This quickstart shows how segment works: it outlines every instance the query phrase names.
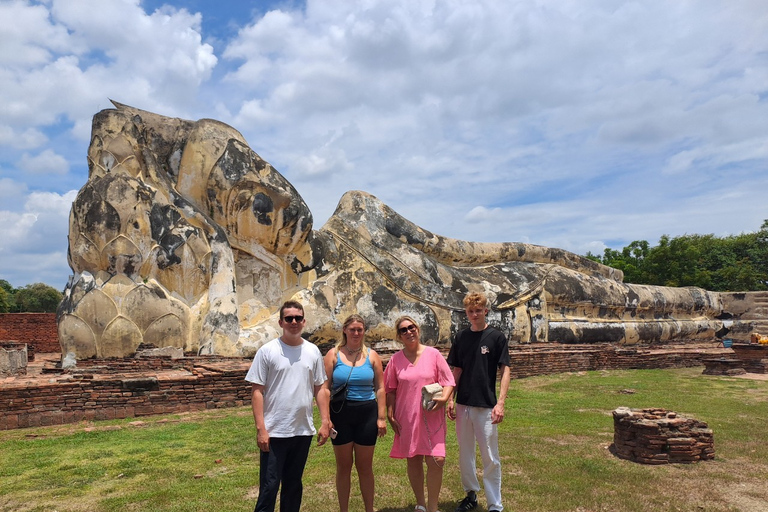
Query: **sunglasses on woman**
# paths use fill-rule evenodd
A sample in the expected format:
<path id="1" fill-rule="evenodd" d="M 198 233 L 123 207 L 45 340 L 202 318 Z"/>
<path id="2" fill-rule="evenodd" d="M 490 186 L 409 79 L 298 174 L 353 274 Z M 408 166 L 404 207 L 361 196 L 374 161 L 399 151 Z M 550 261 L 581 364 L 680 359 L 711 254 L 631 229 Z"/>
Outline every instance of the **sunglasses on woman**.
<path id="1" fill-rule="evenodd" d="M 417 327 L 413 324 L 409 324 L 411 325 L 401 327 L 397 330 L 401 335 L 406 333 L 410 331 L 416 331 Z"/>

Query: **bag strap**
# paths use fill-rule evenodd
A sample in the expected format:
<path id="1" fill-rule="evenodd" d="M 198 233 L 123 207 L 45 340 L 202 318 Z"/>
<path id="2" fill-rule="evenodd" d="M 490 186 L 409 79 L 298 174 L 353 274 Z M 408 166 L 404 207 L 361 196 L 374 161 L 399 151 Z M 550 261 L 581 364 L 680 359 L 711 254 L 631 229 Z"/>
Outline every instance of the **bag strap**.
<path id="1" fill-rule="evenodd" d="M 351 377 L 351 375 L 355 367 L 356 362 L 360 354 L 359 352 L 352 363 L 351 368 L 345 383 L 344 386 L 348 386 L 348 383 Z M 331 409 L 336 415 L 340 412 L 346 402 L 346 392 L 344 398 L 342 401 L 341 405 L 337 411 L 331 407 Z M 340 350 L 336 349 L 337 355 L 337 359 L 341 362 L 340 355 Z"/>

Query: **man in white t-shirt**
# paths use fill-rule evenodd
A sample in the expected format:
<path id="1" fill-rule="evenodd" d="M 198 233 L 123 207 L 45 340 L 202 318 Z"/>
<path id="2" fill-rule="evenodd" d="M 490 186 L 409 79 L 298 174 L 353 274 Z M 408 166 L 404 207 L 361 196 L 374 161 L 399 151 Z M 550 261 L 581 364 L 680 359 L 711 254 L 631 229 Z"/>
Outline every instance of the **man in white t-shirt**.
<path id="1" fill-rule="evenodd" d="M 313 420 L 313 396 L 317 402 L 321 418 L 317 445 L 323 445 L 330 435 L 329 392 L 323 386 L 326 379 L 322 355 L 314 344 L 304 340 L 301 336 L 305 323 L 303 305 L 294 301 L 288 301 L 281 306 L 279 324 L 284 334 L 259 348 L 245 379 L 252 384 L 252 408 L 257 431 L 257 442 L 260 449 L 260 486 L 255 512 L 274 512 L 278 492 L 280 488 L 280 512 L 299 512 L 302 498 L 302 478 L 312 438 L 316 432 Z"/>

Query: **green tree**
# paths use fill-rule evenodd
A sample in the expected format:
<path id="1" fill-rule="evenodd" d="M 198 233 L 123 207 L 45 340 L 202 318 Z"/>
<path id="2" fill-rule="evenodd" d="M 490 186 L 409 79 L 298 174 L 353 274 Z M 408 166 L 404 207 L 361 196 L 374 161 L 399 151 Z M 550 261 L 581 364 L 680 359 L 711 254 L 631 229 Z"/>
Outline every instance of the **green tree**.
<path id="1" fill-rule="evenodd" d="M 15 291 L 12 285 L 7 281 L 3 279 L 0 279 L 0 313 L 12 312 L 15 308 L 14 293 Z"/>
<path id="2" fill-rule="evenodd" d="M 671 238 L 666 234 L 661 237 L 657 246 L 652 247 L 645 241 L 635 241 L 621 251 L 606 249 L 602 257 L 586 254 L 589 258 L 623 271 L 627 283 L 660 285 L 665 286 L 695 286 L 714 291 L 749 291 L 768 290 L 768 220 L 765 220 L 758 232 L 722 237 L 711 235 L 687 235 Z"/>
<path id="3" fill-rule="evenodd" d="M 15 295 L 15 303 L 19 312 L 55 312 L 64 295 L 54 288 L 43 283 L 36 283 L 25 286 L 16 290 Z"/>
<path id="4" fill-rule="evenodd" d="M 648 256 L 649 250 L 649 245 L 647 241 L 634 241 L 628 246 L 624 247 L 620 252 L 609 248 L 605 249 L 604 254 L 602 258 L 591 258 L 604 264 L 623 271 L 626 282 L 635 283 L 642 283 L 646 282 L 648 278 L 645 269 L 646 265 L 645 261 Z M 587 257 L 592 256 L 588 254 Z"/>
<path id="5" fill-rule="evenodd" d="M 6 313 L 10 311 L 11 305 L 9 295 L 4 288 L 0 287 L 0 313 Z"/>

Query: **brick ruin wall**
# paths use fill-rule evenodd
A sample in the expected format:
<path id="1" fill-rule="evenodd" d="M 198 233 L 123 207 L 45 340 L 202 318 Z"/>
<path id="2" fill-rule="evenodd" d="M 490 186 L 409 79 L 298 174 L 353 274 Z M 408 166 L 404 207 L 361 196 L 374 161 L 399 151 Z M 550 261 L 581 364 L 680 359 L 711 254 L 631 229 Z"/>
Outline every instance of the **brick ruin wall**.
<path id="1" fill-rule="evenodd" d="M 45 374 L 34 383 L 0 384 L 0 430 L 71 423 L 82 421 L 129 418 L 159 414 L 179 413 L 198 410 L 250 405 L 250 386 L 244 379 L 251 360 L 208 357 L 186 357 L 182 359 L 148 358 L 80 361 L 76 371 L 68 374 L 62 372 Z M 712 357 L 693 347 L 682 345 L 679 349 L 653 350 L 630 350 L 610 345 L 569 346 L 565 349 L 555 349 L 549 343 L 541 346 L 518 346 L 510 350 L 513 378 L 578 371 L 621 369 L 675 368 L 701 366 L 703 357 Z M 390 354 L 383 350 L 382 358 L 386 361 Z"/>
<path id="2" fill-rule="evenodd" d="M 35 353 L 57 353 L 61 351 L 58 336 L 56 313 L 0 313 L 0 341 L 8 341 L 26 343 L 28 347 L 28 359 L 33 362 Z"/>
<path id="3" fill-rule="evenodd" d="M 547 375 L 570 372 L 600 370 L 655 369 L 678 368 L 701 366 L 705 356 L 700 349 L 684 345 L 676 349 L 657 350 L 645 348 L 639 349 L 630 349 L 611 345 L 597 346 L 593 345 L 585 346 L 568 345 L 567 348 L 555 348 L 549 343 L 535 350 L 522 348 L 510 350 L 511 371 L 513 378 L 522 378 L 540 375 Z"/>
<path id="4" fill-rule="evenodd" d="M 159 358 L 144 361 L 148 366 L 143 366 L 141 360 L 131 361 L 134 372 L 122 373 L 96 368 L 79 370 L 71 375 L 49 374 L 33 385 L 0 385 L 0 430 L 73 423 L 83 421 L 117 419 L 249 405 L 251 388 L 243 379 L 250 363 L 242 360 L 221 362 L 200 358 L 186 358 L 180 362 Z M 158 371 L 159 367 L 165 367 L 165 371 Z"/>
<path id="5" fill-rule="evenodd" d="M 614 440 L 613 449 L 618 457 L 646 464 L 690 463 L 713 460 L 715 456 L 713 432 L 705 422 L 681 416 L 674 412 L 656 408 L 636 409 L 621 407 L 613 411 L 614 425 Z"/>

